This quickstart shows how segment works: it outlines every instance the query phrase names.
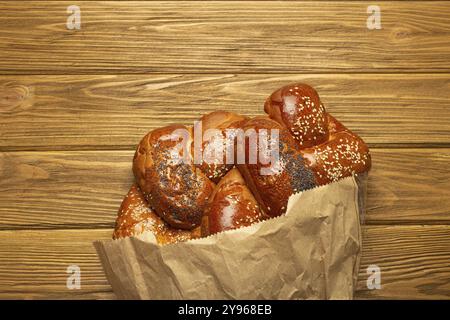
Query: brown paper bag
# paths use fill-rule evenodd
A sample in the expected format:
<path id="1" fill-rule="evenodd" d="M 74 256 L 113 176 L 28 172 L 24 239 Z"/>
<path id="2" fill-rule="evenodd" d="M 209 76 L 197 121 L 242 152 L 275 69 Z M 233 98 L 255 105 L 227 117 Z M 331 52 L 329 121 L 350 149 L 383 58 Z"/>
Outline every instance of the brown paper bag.
<path id="1" fill-rule="evenodd" d="M 245 227 L 186 242 L 160 246 L 150 234 L 118 240 L 98 241 L 94 243 L 112 288 L 119 298 L 134 299 L 352 299 L 358 273 L 361 239 L 358 194 L 358 185 L 354 177 L 349 177 L 337 182 L 292 195 L 289 201 L 286 215 Z"/>

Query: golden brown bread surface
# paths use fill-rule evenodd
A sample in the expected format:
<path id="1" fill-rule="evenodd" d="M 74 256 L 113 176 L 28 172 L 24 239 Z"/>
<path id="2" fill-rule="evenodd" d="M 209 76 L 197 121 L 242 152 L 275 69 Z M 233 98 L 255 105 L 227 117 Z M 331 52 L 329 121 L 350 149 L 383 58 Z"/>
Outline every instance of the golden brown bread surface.
<path id="1" fill-rule="evenodd" d="M 137 184 L 132 188 L 122 204 L 114 234 L 115 238 L 133 235 L 142 231 L 153 231 L 161 243 L 180 241 L 199 236 L 200 223 L 203 235 L 236 228 L 283 214 L 286 210 L 288 199 L 294 193 L 332 182 L 351 175 L 367 172 L 371 166 L 369 149 L 362 139 L 346 128 L 326 111 L 316 91 L 306 84 L 298 83 L 279 88 L 266 99 L 264 109 L 269 116 L 259 116 L 252 119 L 226 111 L 216 111 L 203 116 L 195 126 L 172 125 L 154 130 L 146 135 L 138 145 L 133 161 L 133 170 Z M 268 155 L 258 135 L 265 132 L 269 138 L 272 132 L 278 132 L 278 138 L 269 139 L 268 149 L 275 147 L 279 151 L 276 158 L 261 158 L 259 154 Z M 239 129 L 243 134 L 236 133 L 228 136 L 229 129 Z M 234 146 L 232 155 L 226 153 L 229 145 Z M 200 142 L 199 149 L 196 142 L 200 131 Z"/>
<path id="2" fill-rule="evenodd" d="M 328 122 L 329 138 L 327 142 L 313 147 L 301 150 L 301 154 L 307 161 L 307 165 L 315 174 L 317 185 L 323 185 L 352 175 L 369 171 L 371 167 L 371 159 L 368 147 L 362 139 L 346 128 L 332 116 L 328 114 Z"/>
<path id="3" fill-rule="evenodd" d="M 318 94 L 315 89 L 306 84 L 298 83 L 285 86 L 272 93 L 265 103 L 264 110 L 270 117 L 286 127 L 290 132 L 292 136 L 302 148 L 311 147 L 328 141 L 328 126 L 326 112 Z"/>
<path id="4" fill-rule="evenodd" d="M 113 235 L 113 239 L 123 238 L 133 236 L 137 236 L 146 232 L 152 232 L 159 244 L 166 244 L 184 241 L 191 239 L 200 237 L 200 227 L 192 230 L 184 230 L 171 227 L 166 223 L 150 208 L 137 184 L 133 184 L 128 193 L 125 197 L 120 207 L 116 221 L 115 229 Z"/>
<path id="5" fill-rule="evenodd" d="M 227 158 L 227 146 L 234 148 L 234 141 L 235 139 L 233 133 L 230 129 L 240 128 L 242 124 L 249 118 L 235 113 L 223 111 L 215 111 L 201 117 L 199 122 L 195 125 L 201 125 L 201 131 L 204 138 L 202 143 L 203 161 L 197 165 L 204 174 L 215 183 L 218 183 L 223 176 L 234 166 L 235 154 L 231 155 Z"/>
<path id="6" fill-rule="evenodd" d="M 287 130 L 281 125 L 275 121 L 267 117 L 256 117 L 244 123 L 243 128 L 245 131 L 253 129 L 258 135 L 261 130 L 278 130 L 278 141 L 273 141 L 278 145 L 279 155 L 276 161 L 271 162 L 261 163 L 260 158 L 254 164 L 249 158 L 252 151 L 251 149 L 255 144 L 250 138 L 246 138 L 248 142 L 245 144 L 246 163 L 237 165 L 238 168 L 245 180 L 264 212 L 271 217 L 278 216 L 286 212 L 288 199 L 293 193 L 303 190 L 312 188 L 316 185 L 313 172 L 307 167 L 301 153 L 296 149 L 295 142 Z M 261 146 L 260 139 L 257 146 Z"/>
<path id="7" fill-rule="evenodd" d="M 302 157 L 306 159 L 306 164 L 314 172 L 317 185 L 321 185 L 336 181 L 342 178 L 355 174 L 366 172 L 371 169 L 371 160 L 368 147 L 361 138 L 346 128 L 326 111 L 316 91 L 307 84 L 298 83 L 285 86 L 272 93 L 265 103 L 264 109 L 269 116 L 287 129 L 296 142 L 296 148 L 301 151 Z"/>
<path id="8" fill-rule="evenodd" d="M 221 180 L 217 185 L 210 199 L 205 215 L 208 218 L 206 222 L 208 226 L 206 230 L 202 230 L 202 235 L 208 235 L 238 227 L 247 226 L 268 217 L 262 213 L 256 200 L 248 188 L 243 178 L 237 169 L 233 167 Z"/>
<path id="9" fill-rule="evenodd" d="M 192 129 L 179 125 L 172 125 L 154 130 L 146 135 L 141 141 L 137 148 L 133 161 L 133 170 L 136 180 L 149 204 L 163 220 L 173 227 L 184 229 L 191 229 L 200 225 L 205 207 L 208 199 L 213 190 L 214 184 L 189 160 L 191 157 Z M 185 163 L 181 159 L 186 159 Z"/>

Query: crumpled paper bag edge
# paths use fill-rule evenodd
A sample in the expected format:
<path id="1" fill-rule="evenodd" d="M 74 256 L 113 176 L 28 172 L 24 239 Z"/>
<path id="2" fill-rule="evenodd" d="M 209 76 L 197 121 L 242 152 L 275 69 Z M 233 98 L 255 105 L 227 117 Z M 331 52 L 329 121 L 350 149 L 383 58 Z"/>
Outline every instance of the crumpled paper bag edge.
<path id="1" fill-rule="evenodd" d="M 232 230 L 228 230 L 205 237 L 186 241 L 185 243 L 198 244 L 207 243 L 212 241 L 216 241 L 225 233 L 229 234 L 246 232 L 252 234 L 256 233 L 261 226 L 263 226 L 269 222 L 273 223 L 275 220 L 280 220 L 282 224 L 282 219 L 287 219 L 291 209 L 289 206 L 290 200 L 295 196 L 300 196 L 305 193 L 313 191 L 328 185 L 322 185 L 307 190 L 301 191 L 291 196 L 288 202 L 288 207 L 287 214 L 262 221 L 257 222 L 251 225 Z M 109 283 L 114 282 L 115 289 L 113 288 L 115 292 L 124 292 L 123 288 L 120 288 L 120 280 L 111 267 L 111 261 L 108 260 L 107 255 L 103 246 L 107 246 L 115 243 L 119 243 L 123 241 L 130 241 L 128 237 L 123 239 L 109 240 L 100 240 L 94 241 L 94 245 L 100 258 L 106 274 L 112 275 L 113 279 Z M 355 252 L 356 256 L 354 267 L 355 272 L 353 274 L 354 288 L 356 287 L 356 283 L 362 249 L 361 246 L 361 228 L 358 229 L 359 247 L 359 251 Z M 354 176 L 338 180 L 340 181 L 348 179 L 352 179 L 353 181 L 355 195 L 354 196 L 356 200 L 358 196 L 358 185 L 356 182 Z M 143 237 L 130 237 L 137 241 L 152 243 L 159 246 L 156 242 L 153 235 L 154 240 L 149 242 L 145 240 L 145 236 Z M 354 203 L 357 214 L 358 226 L 360 222 L 359 208 L 356 201 Z M 163 245 L 165 246 L 174 246 L 179 245 L 179 243 Z M 129 297 L 118 294 L 118 297 L 125 298 L 129 298 Z"/>

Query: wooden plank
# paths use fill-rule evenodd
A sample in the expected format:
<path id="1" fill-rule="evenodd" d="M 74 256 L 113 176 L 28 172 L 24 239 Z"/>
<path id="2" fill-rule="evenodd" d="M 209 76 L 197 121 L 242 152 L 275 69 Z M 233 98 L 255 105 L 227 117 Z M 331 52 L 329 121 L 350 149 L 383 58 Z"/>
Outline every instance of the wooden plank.
<path id="1" fill-rule="evenodd" d="M 371 224 L 398 223 L 450 223 L 450 149 L 372 149 L 373 169 L 370 173 L 367 198 L 367 223 Z"/>
<path id="2" fill-rule="evenodd" d="M 101 230 L 92 230 L 0 231 L 0 298 L 114 298 L 103 272 L 91 241 L 99 239 L 109 239 L 112 231 L 108 229 Z M 357 298 L 450 298 L 450 288 L 448 264 L 450 257 L 450 226 L 395 226 L 389 227 L 371 226 L 364 228 L 364 247 L 357 294 Z M 375 264 L 381 268 L 381 290 L 368 290 L 366 286 L 366 266 Z M 68 266 L 75 264 L 81 268 L 81 290 L 68 290 L 66 286 L 67 275 L 66 270 Z"/>
<path id="3" fill-rule="evenodd" d="M 0 229 L 49 228 L 79 228 L 112 227 L 120 204 L 133 180 L 131 169 L 133 151 L 74 151 L 72 152 L 22 152 L 0 153 Z M 368 189 L 367 210 L 367 224 L 401 223 L 406 224 L 450 224 L 450 149 L 372 149 L 373 169 L 370 174 Z"/>
<path id="4" fill-rule="evenodd" d="M 373 169 L 370 173 L 367 200 L 367 223 L 371 224 L 420 223 L 450 223 L 450 149 L 372 149 Z"/>
<path id="5" fill-rule="evenodd" d="M 450 226 L 372 226 L 364 227 L 363 246 L 363 254 L 359 276 L 357 297 L 362 298 L 419 299 L 450 299 L 450 271 L 449 267 L 450 255 Z M 377 265 L 381 270 L 381 290 L 367 290 L 367 269 L 368 265 Z"/>
<path id="6" fill-rule="evenodd" d="M 105 226 L 112 227 L 120 204 L 133 181 L 131 170 L 131 163 L 134 152 L 126 151 L 96 151 L 90 152 L 0 153 L 0 215 L 3 219 L 0 223 L 1 228 L 54 228 L 60 226 L 76 228 L 88 228 Z"/>
<path id="7" fill-rule="evenodd" d="M 111 230 L 66 230 L 62 231 L 0 231 L 0 299 L 28 299 L 35 298 L 40 299 L 44 298 L 51 299 L 77 298 L 88 299 L 114 298 L 113 294 L 92 245 L 92 241 L 96 239 L 108 239 L 111 235 Z M 66 282 L 68 277 L 67 268 L 72 265 L 77 265 L 81 272 L 81 290 L 67 289 Z"/>
<path id="8" fill-rule="evenodd" d="M 0 76 L 0 150 L 54 150 L 106 148 L 115 149 L 132 149 L 147 131 L 174 122 L 191 124 L 203 114 L 219 109 L 234 111 L 252 116 L 263 114 L 263 104 L 268 95 L 280 86 L 297 81 L 308 83 L 316 87 L 329 111 L 350 128 L 359 134 L 371 145 L 400 144 L 420 144 L 429 143 L 450 145 L 450 74 L 347 74 L 251 75 L 230 75 L 164 75 L 12 76 Z"/>
<path id="9" fill-rule="evenodd" d="M 127 1 L 77 2 L 81 9 L 81 30 L 68 30 L 66 26 L 67 14 L 65 9 L 74 2 L 34 1 L 1 1 L 0 6 L 0 73 L 5 74 L 82 74 L 170 72 L 221 72 L 271 72 L 284 73 L 345 71 L 350 72 L 404 72 L 450 72 L 450 53 L 448 40 L 450 33 L 450 3 L 422 1 L 407 2 L 389 1 L 380 3 L 382 15 L 382 30 L 369 30 L 366 24 L 368 3 L 364 1 L 322 2 L 274 1 L 261 2 L 257 5 L 252 1 L 185 2 L 181 1 Z"/>

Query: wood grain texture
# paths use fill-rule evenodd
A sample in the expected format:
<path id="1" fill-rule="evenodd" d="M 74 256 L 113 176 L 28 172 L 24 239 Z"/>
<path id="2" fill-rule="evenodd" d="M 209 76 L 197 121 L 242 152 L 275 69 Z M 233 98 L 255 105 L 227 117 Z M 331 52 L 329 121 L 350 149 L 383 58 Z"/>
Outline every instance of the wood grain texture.
<path id="1" fill-rule="evenodd" d="M 62 231 L 0 231 L 0 299 L 62 299 L 66 298 L 75 299 L 79 298 L 90 299 L 115 298 L 107 281 L 91 241 L 98 239 L 110 239 L 112 230 L 94 230 L 90 231 L 80 230 Z M 72 265 L 80 266 L 81 273 L 81 290 L 69 290 L 65 285 L 68 277 L 67 268 Z"/>
<path id="2" fill-rule="evenodd" d="M 369 177 L 367 201 L 367 224 L 420 223 L 450 223 L 450 149 L 372 149 L 373 167 Z"/>
<path id="3" fill-rule="evenodd" d="M 0 229 L 49 228 L 81 228 L 112 227 L 121 201 L 132 183 L 131 162 L 134 151 L 73 151 L 71 152 L 22 152 L 0 153 Z M 418 223 L 450 223 L 450 149 L 372 149 L 373 167 L 369 177 L 366 224 Z"/>
<path id="4" fill-rule="evenodd" d="M 449 267 L 450 255 L 450 226 L 374 226 L 364 228 L 363 237 L 363 252 L 360 270 L 357 295 L 361 298 L 418 299 L 450 299 L 450 271 Z M 367 276 L 367 266 L 374 264 L 381 268 L 381 290 L 368 290 L 366 284 Z"/>
<path id="5" fill-rule="evenodd" d="M 115 299 L 92 245 L 93 240 L 110 238 L 117 210 L 132 181 L 131 162 L 134 147 L 146 131 L 174 122 L 189 124 L 205 113 L 219 108 L 252 116 L 262 114 L 264 99 L 277 87 L 295 81 L 306 82 L 316 87 L 329 111 L 372 146 L 373 166 L 369 180 L 366 225 L 363 229 L 363 254 L 356 298 L 377 298 L 450 299 L 450 1 L 379 1 L 383 30 L 367 30 L 366 25 L 368 1 L 85 1 L 57 1 L 0 1 L 0 218 L 0 298 L 30 299 L 34 298 Z M 79 31 L 66 29 L 67 7 L 73 3 L 81 7 L 82 27 Z M 82 290 L 66 289 L 67 267 L 73 264 L 81 266 Z M 368 290 L 366 268 L 374 263 L 382 270 L 382 290 Z"/>
<path id="6" fill-rule="evenodd" d="M 67 8 L 73 2 L 33 1 L 1 1 L 0 6 L 0 73 L 5 74 L 53 74 L 181 72 L 201 73 L 260 72 L 294 73 L 305 72 L 374 72 L 450 72 L 450 66 L 450 3 L 422 1 L 406 2 L 388 1 L 381 4 L 382 30 L 368 30 L 366 25 L 368 4 L 364 1 L 332 2 L 290 2 L 268 1 L 259 3 L 242 1 L 197 2 L 127 1 L 77 2 L 82 12 L 81 31 L 66 29 Z"/>
<path id="7" fill-rule="evenodd" d="M 92 244 L 93 240 L 110 239 L 112 229 L 91 230 L 0 231 L 0 299 L 5 298 L 114 298 Z M 450 272 L 448 268 L 448 262 L 450 258 L 450 226 L 394 226 L 390 227 L 368 226 L 363 229 L 364 247 L 357 294 L 358 298 L 450 298 Z M 381 269 L 382 290 L 366 290 L 366 267 L 376 263 Z M 81 269 L 81 290 L 70 290 L 66 289 L 67 266 L 77 264 Z"/>
<path id="8" fill-rule="evenodd" d="M 52 150 L 112 148 L 132 149 L 147 131 L 174 122 L 191 124 L 203 114 L 219 109 L 238 112 L 252 116 L 263 114 L 263 103 L 270 93 L 282 85 L 297 81 L 309 83 L 317 89 L 328 110 L 347 126 L 362 136 L 370 145 L 401 144 L 420 144 L 429 143 L 450 145 L 450 74 L 360 74 L 356 75 L 340 74 L 307 74 L 276 76 L 267 74 L 255 75 L 230 75 L 161 75 L 7 76 L 0 76 L 0 150 Z"/>
<path id="9" fill-rule="evenodd" d="M 53 228 L 57 227 L 78 228 L 112 227 L 121 202 L 133 181 L 131 170 L 131 164 L 133 155 L 133 151 L 95 151 L 87 152 L 0 153 L 0 215 L 2 219 L 0 223 L 1 228 Z"/>

